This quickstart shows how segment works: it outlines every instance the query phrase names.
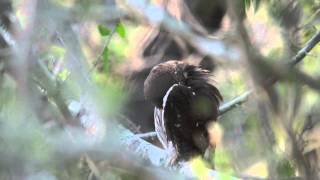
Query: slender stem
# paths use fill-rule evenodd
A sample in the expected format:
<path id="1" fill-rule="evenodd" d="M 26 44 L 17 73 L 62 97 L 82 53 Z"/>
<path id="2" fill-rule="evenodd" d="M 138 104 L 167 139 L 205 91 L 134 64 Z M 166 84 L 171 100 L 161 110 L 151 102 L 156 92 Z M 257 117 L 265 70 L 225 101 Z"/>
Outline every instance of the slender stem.
<path id="1" fill-rule="evenodd" d="M 306 44 L 306 46 L 299 51 L 296 55 L 296 57 L 295 55 L 290 63 L 291 66 L 293 66 L 300 62 L 319 42 L 320 40 L 320 31 L 318 31 Z"/>
<path id="2" fill-rule="evenodd" d="M 250 90 L 243 93 L 243 94 L 225 103 L 219 107 L 219 115 L 221 115 L 229 111 L 235 107 L 236 107 L 244 102 L 246 102 L 249 96 L 252 92 L 252 90 Z"/>

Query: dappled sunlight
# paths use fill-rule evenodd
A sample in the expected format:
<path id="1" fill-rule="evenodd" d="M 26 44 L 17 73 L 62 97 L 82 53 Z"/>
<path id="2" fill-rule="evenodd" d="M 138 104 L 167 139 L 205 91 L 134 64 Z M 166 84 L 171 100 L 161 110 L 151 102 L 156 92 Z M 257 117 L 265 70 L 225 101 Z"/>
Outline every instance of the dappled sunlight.
<path id="1" fill-rule="evenodd" d="M 258 162 L 254 164 L 247 168 L 244 172 L 245 174 L 254 176 L 262 178 L 266 178 L 268 176 L 268 172 L 267 163 L 266 161 L 261 161 L 259 162 Z"/>

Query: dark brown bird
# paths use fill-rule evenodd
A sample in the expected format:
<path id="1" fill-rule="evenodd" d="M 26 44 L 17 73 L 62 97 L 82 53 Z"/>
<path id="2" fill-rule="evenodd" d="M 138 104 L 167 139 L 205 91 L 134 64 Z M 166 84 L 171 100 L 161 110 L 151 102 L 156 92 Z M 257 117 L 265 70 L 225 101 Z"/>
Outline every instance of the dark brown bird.
<path id="1" fill-rule="evenodd" d="M 175 156 L 171 163 L 176 163 L 180 161 L 187 161 L 196 156 L 205 154 L 206 149 L 210 146 L 210 142 L 207 127 L 210 122 L 216 121 L 218 114 L 218 109 L 222 96 L 216 87 L 209 83 L 210 76 L 209 72 L 198 67 L 184 62 L 176 61 L 169 61 L 155 66 L 151 71 L 144 83 L 144 92 L 146 99 L 150 101 L 155 105 L 154 114 L 155 127 L 158 137 L 165 149 L 173 148 Z"/>

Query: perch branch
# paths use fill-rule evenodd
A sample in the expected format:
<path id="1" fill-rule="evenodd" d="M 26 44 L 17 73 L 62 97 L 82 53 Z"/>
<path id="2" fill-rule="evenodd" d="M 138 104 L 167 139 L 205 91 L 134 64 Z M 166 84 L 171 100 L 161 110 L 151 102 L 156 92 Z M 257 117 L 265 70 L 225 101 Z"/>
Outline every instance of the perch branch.
<path id="1" fill-rule="evenodd" d="M 289 66 L 292 67 L 302 61 L 309 52 L 319 43 L 320 39 L 320 31 L 318 31 L 306 44 L 291 60 L 289 63 Z M 246 101 L 247 101 L 248 97 L 253 91 L 254 90 L 248 90 L 241 95 L 228 102 L 224 103 L 219 109 L 219 114 L 221 115 L 229 111 L 235 107 L 236 107 Z M 292 70 L 295 75 L 298 75 L 295 77 L 297 77 L 307 82 L 309 86 L 315 89 L 319 89 L 320 84 L 310 77 L 294 70 Z"/>
<path id="2" fill-rule="evenodd" d="M 290 65 L 294 66 L 295 65 L 301 61 L 302 60 L 303 60 L 306 55 L 319 43 L 320 39 L 320 31 L 318 31 L 306 44 L 306 46 L 299 51 L 296 56 L 295 55 L 290 63 Z"/>
<path id="3" fill-rule="evenodd" d="M 249 96 L 252 92 L 252 90 L 250 90 L 243 93 L 243 94 L 225 103 L 219 107 L 219 115 L 221 115 L 240 105 L 244 102 L 246 102 Z"/>

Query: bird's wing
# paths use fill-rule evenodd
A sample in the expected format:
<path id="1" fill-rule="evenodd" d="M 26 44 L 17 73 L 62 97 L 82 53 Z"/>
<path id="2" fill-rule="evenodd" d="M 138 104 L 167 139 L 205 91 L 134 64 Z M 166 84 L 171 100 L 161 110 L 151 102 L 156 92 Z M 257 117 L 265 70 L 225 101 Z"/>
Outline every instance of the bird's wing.
<path id="1" fill-rule="evenodd" d="M 176 150 L 173 145 L 172 141 L 170 141 L 167 139 L 166 130 L 164 124 L 163 114 L 163 110 L 156 107 L 155 106 L 154 112 L 154 116 L 155 130 L 157 134 L 157 136 L 163 147 L 164 148 L 168 158 L 165 163 L 165 166 L 170 166 L 175 159 L 177 154 Z"/>
<path id="2" fill-rule="evenodd" d="M 176 84 L 171 87 L 163 99 L 163 107 L 162 114 L 163 123 L 168 141 L 172 141 L 173 144 L 182 158 L 197 154 L 203 154 L 209 145 L 207 126 L 208 123 L 215 120 L 217 116 L 217 103 L 216 97 L 211 87 L 204 84 L 202 88 L 196 88 L 190 87 L 180 84 Z"/>
<path id="3" fill-rule="evenodd" d="M 162 145 L 165 149 L 168 149 L 169 147 L 169 143 L 165 126 L 164 110 L 157 107 L 155 107 L 154 112 L 154 120 L 155 130 L 157 134 L 157 136 Z M 177 84 L 173 84 L 166 93 L 163 99 L 163 107 L 165 106 L 167 99 L 169 95 L 173 88 L 177 86 Z M 172 144 L 171 141 L 170 143 Z"/>
<path id="4" fill-rule="evenodd" d="M 173 145 L 178 153 L 178 159 L 187 159 L 193 155 L 200 154 L 201 150 L 198 146 L 196 141 L 195 143 L 194 137 L 198 131 L 204 132 L 206 131 L 205 126 L 197 126 L 196 123 L 197 122 L 194 118 L 192 112 L 192 100 L 195 94 L 191 88 L 181 84 L 176 84 L 171 87 L 168 91 L 166 95 L 163 99 L 163 120 L 166 133 L 168 141 L 172 141 Z"/>

